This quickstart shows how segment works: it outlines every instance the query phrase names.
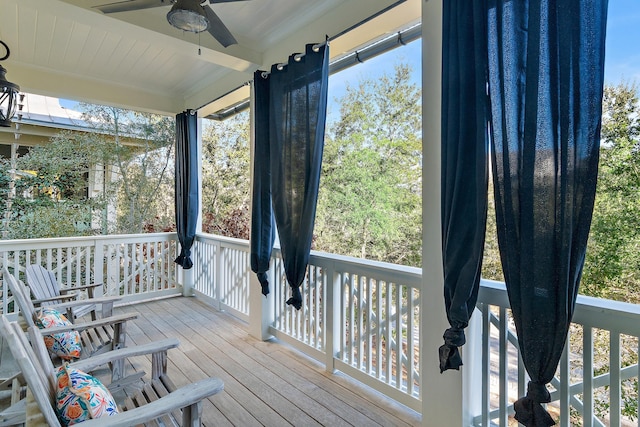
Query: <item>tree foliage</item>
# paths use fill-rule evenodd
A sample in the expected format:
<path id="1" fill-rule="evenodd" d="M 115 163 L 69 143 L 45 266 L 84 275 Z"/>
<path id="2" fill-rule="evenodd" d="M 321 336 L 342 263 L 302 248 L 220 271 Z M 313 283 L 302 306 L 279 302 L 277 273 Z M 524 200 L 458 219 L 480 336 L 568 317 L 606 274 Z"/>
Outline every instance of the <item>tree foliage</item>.
<path id="1" fill-rule="evenodd" d="M 87 178 L 90 164 L 98 160 L 101 141 L 92 134 L 84 133 L 74 133 L 66 131 L 54 136 L 48 145 L 32 147 L 28 154 L 17 159 L 17 178 L 15 182 L 15 194 L 12 198 L 8 238 L 35 238 L 58 237 L 92 234 L 91 227 L 92 210 L 101 208 L 102 200 L 89 200 L 87 196 Z"/>
<path id="2" fill-rule="evenodd" d="M 94 127 L 97 132 L 109 136 L 111 143 L 106 146 L 107 165 L 115 165 L 113 171 L 116 175 L 105 194 L 116 194 L 112 199 L 116 201 L 117 210 L 116 222 L 109 227 L 108 232 L 123 233 L 141 233 L 153 223 L 165 224 L 173 220 L 174 191 L 173 180 L 173 144 L 175 140 L 175 120 L 170 117 L 121 109 L 116 107 L 82 104 L 83 118 Z M 127 138 L 134 143 L 125 144 Z"/>
<path id="3" fill-rule="evenodd" d="M 249 116 L 248 112 L 244 112 L 224 121 L 212 121 L 208 122 L 203 133 L 202 167 L 203 173 L 203 194 L 202 198 L 203 224 L 203 231 L 235 238 L 249 239 L 250 209 L 250 149 Z"/>
<path id="4" fill-rule="evenodd" d="M 624 83 L 605 87 L 603 101 L 602 135 L 597 193 L 585 266 L 582 280 L 581 291 L 589 295 L 640 303 L 640 120 L 640 99 L 637 85 Z"/>
<path id="5" fill-rule="evenodd" d="M 83 105 L 85 122 L 91 125 L 94 131 L 64 131 L 54 136 L 48 144 L 34 147 L 17 161 L 18 178 L 15 183 L 16 191 L 12 200 L 8 238 L 43 238 L 93 234 L 97 232 L 110 233 L 141 233 L 153 219 L 165 222 L 173 220 L 173 164 L 172 149 L 174 138 L 174 123 L 172 119 L 149 114 L 137 113 L 110 107 Z M 91 180 L 103 182 L 98 195 L 89 194 L 89 184 Z M 108 218 L 108 208 L 115 205 L 115 214 Z M 106 176 L 97 180 L 95 175 L 107 170 Z M 102 217 L 102 225 L 96 227 L 96 217 Z M 110 172 L 116 176 L 109 180 Z"/>
<path id="6" fill-rule="evenodd" d="M 315 231 L 315 248 L 323 251 L 414 266 L 421 266 L 421 90 L 411 79 L 411 68 L 399 63 L 391 75 L 386 74 L 375 80 L 363 78 L 356 87 L 348 86 L 345 94 L 340 100 L 340 117 L 330 128 L 326 139 Z"/>

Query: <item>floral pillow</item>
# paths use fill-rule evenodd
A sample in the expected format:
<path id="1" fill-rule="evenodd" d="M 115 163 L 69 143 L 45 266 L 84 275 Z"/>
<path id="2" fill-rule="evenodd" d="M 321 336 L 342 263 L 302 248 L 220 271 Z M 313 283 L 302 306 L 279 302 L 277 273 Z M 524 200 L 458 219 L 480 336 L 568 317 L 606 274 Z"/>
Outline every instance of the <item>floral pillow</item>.
<path id="1" fill-rule="evenodd" d="M 68 331 L 44 336 L 44 340 L 47 348 L 51 353 L 56 355 L 65 360 L 76 359 L 80 357 L 81 351 L 80 336 L 77 331 Z M 43 307 L 39 313 L 37 319 L 37 324 L 40 329 L 45 329 L 60 326 L 68 326 L 72 324 L 65 316 L 53 308 Z"/>
<path id="2" fill-rule="evenodd" d="M 66 364 L 57 369 L 56 376 L 57 381 L 56 396 L 56 409 L 61 422 L 66 426 L 92 419 L 114 415 L 118 413 L 117 405 L 111 394 L 103 384 L 96 378 L 79 370 L 71 368 Z"/>

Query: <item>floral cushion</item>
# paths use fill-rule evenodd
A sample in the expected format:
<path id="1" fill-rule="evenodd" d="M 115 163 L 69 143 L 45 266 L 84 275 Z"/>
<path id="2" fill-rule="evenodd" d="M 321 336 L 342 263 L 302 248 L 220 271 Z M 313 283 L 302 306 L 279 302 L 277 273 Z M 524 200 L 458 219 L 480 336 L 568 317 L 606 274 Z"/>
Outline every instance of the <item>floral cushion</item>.
<path id="1" fill-rule="evenodd" d="M 56 355 L 63 359 L 67 360 L 79 358 L 81 352 L 80 335 L 76 330 L 43 336 L 47 348 L 51 353 Z M 60 326 L 67 326 L 72 324 L 65 316 L 53 308 L 43 307 L 38 315 L 37 322 L 39 328 L 44 329 Z"/>
<path id="2" fill-rule="evenodd" d="M 117 405 L 111 394 L 103 384 L 96 378 L 79 370 L 71 368 L 66 364 L 57 369 L 56 409 L 61 422 L 66 426 L 101 417 L 114 415 L 118 413 Z"/>

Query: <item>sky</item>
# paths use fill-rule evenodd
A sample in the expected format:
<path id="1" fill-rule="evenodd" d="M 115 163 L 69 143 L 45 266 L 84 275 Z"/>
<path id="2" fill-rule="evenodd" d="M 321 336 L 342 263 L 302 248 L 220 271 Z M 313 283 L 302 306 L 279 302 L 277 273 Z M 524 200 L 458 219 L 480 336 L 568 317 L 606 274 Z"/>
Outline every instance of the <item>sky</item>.
<path id="1" fill-rule="evenodd" d="M 635 81 L 640 85 L 640 0 L 609 0 L 607 23 L 607 33 L 605 51 L 605 83 L 614 85 L 625 81 L 631 83 Z M 338 107 L 335 100 L 344 96 L 346 85 L 357 86 L 362 77 L 376 78 L 384 73 L 391 74 L 395 64 L 401 61 L 409 64 L 414 69 L 414 77 L 420 85 L 421 39 L 408 44 L 335 74 L 330 77 L 329 88 L 329 121 L 336 118 Z"/>
<path id="2" fill-rule="evenodd" d="M 615 84 L 625 81 L 631 82 L 635 81 L 640 84 L 640 0 L 609 0 L 609 6 L 607 24 L 607 36 L 605 52 L 605 82 L 609 84 Z"/>

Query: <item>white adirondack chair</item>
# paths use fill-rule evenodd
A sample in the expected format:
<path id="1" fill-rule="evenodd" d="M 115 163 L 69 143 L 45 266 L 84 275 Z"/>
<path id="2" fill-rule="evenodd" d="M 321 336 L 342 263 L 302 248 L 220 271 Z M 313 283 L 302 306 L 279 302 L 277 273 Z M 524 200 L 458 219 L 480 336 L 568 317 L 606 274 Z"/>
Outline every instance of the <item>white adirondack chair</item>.
<path id="1" fill-rule="evenodd" d="M 154 347 L 152 358 L 154 363 L 150 382 L 144 385 L 136 395 L 127 399 L 119 407 L 121 413 L 113 416 L 83 422 L 82 426 L 128 427 L 161 418 L 163 425 L 201 426 L 202 400 L 223 390 L 223 382 L 217 378 L 208 378 L 177 389 L 168 377 L 166 370 L 167 362 L 167 350 L 178 345 L 177 340 L 169 339 L 167 343 L 154 343 L 143 346 L 116 350 L 96 357 L 73 363 L 69 366 L 86 372 L 109 361 L 150 353 L 149 348 Z M 34 405 L 27 396 L 28 425 L 57 427 L 61 425 L 55 412 L 55 388 L 56 382 L 53 365 L 47 355 L 39 330 L 35 327 L 29 327 L 30 345 L 17 322 L 10 322 L 3 315 L 0 327 L 2 334 L 9 342 L 12 353 L 21 369 L 29 387 L 33 400 L 39 409 L 39 413 L 31 414 Z"/>
<path id="2" fill-rule="evenodd" d="M 87 298 L 84 305 L 79 305 L 68 308 L 67 312 L 70 321 L 75 323 L 75 319 L 82 317 L 87 314 L 90 314 L 93 321 L 99 316 L 96 315 L 97 305 L 91 301 L 94 299 L 94 289 L 103 284 L 77 285 L 62 288 L 58 282 L 54 273 L 41 265 L 31 264 L 26 267 L 26 281 L 34 297 L 34 304 L 39 305 L 59 304 L 71 299 L 75 300 L 83 290 L 87 292 Z M 118 301 L 120 297 L 111 297 L 110 299 L 101 299 L 102 317 L 109 316 L 112 311 L 113 306 L 113 302 Z"/>

